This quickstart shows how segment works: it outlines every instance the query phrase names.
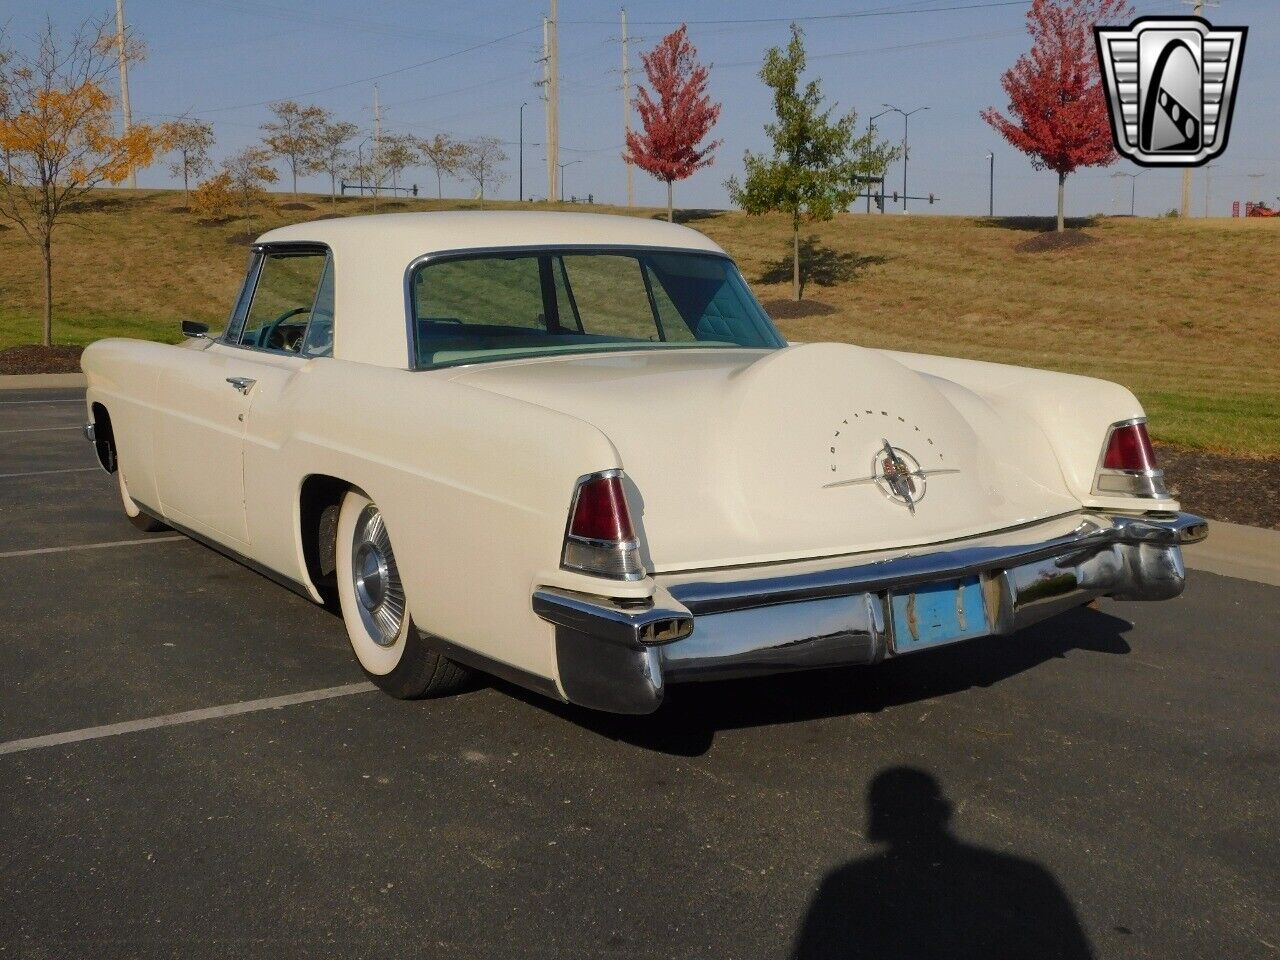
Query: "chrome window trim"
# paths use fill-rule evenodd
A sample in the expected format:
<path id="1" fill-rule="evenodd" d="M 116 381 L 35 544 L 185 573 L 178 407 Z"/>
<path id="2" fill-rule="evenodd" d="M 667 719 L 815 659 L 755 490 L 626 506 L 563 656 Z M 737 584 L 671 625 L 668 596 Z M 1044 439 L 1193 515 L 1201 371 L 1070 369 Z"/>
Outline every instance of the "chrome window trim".
<path id="1" fill-rule="evenodd" d="M 1170 494 L 1164 482 L 1164 471 L 1158 467 L 1146 470 L 1126 470 L 1107 468 L 1103 466 L 1112 437 L 1117 430 L 1126 427 L 1148 423 L 1146 416 L 1130 418 L 1112 423 L 1108 428 L 1096 463 L 1091 490 L 1093 496 L 1122 496 L 1143 499 L 1170 499 Z"/>
<path id="2" fill-rule="evenodd" d="M 517 355 L 485 360 L 481 359 L 464 361 L 454 364 L 419 366 L 417 362 L 417 335 L 414 312 L 413 277 L 418 268 L 447 260 L 476 258 L 509 253 L 515 255 L 535 255 L 541 253 L 660 254 L 679 254 L 705 256 L 727 261 L 739 275 L 745 292 L 767 323 L 768 328 L 777 339 L 777 346 L 750 347 L 738 345 L 732 348 L 720 347 L 703 347 L 703 349 L 742 349 L 766 351 L 786 348 L 788 342 L 750 288 L 733 258 L 724 252 L 681 247 L 655 246 L 639 244 L 533 244 L 525 245 L 473 247 L 427 253 L 412 259 L 404 271 L 405 323 L 408 370 L 425 371 L 509 360 L 523 359 Z M 632 347 L 619 346 L 619 351 L 653 349 L 638 342 Z M 700 341 L 692 341 L 689 346 L 675 349 L 697 349 Z"/>
<path id="3" fill-rule="evenodd" d="M 327 264 L 333 253 L 329 245 L 316 241 L 292 241 L 272 244 L 255 244 L 251 246 L 251 257 L 256 258 L 253 264 L 253 288 L 245 307 L 245 313 L 237 329 L 232 323 L 220 338 L 214 341 L 224 346 L 276 356 L 305 358 L 301 354 L 288 351 L 244 344 L 230 340 L 233 330 L 237 339 L 243 334 L 243 322 L 252 306 L 267 257 L 274 254 L 295 255 L 299 256 L 325 254 Z M 236 312 L 239 312 L 240 300 L 236 300 Z M 315 295 L 311 303 L 314 310 Z"/>
<path id="4" fill-rule="evenodd" d="M 336 310 L 336 285 L 334 291 L 332 319 L 332 325 L 333 329 L 329 354 L 310 355 L 303 353 L 312 324 L 315 318 L 315 308 L 319 301 L 320 293 L 329 275 L 334 269 L 334 258 L 331 250 L 326 247 L 325 260 L 312 302 L 306 327 L 299 343 L 299 349 L 296 355 L 304 359 L 309 360 L 333 356 L 333 347 L 336 342 L 337 319 Z"/>
<path id="5" fill-rule="evenodd" d="M 571 529 L 582 488 L 586 483 L 599 479 L 615 478 L 624 479 L 624 471 L 620 468 L 610 468 L 582 475 L 575 482 L 565 522 L 560 565 L 562 569 L 614 581 L 633 582 L 645 579 L 647 574 L 639 557 L 639 540 L 636 536 L 624 541 L 603 541 L 571 535 Z M 634 551 L 636 555 L 637 569 L 619 576 L 610 576 L 593 569 L 570 563 L 566 556 L 571 541 L 589 546 L 610 548 L 620 555 Z M 628 516 L 631 508 L 627 503 Z"/>

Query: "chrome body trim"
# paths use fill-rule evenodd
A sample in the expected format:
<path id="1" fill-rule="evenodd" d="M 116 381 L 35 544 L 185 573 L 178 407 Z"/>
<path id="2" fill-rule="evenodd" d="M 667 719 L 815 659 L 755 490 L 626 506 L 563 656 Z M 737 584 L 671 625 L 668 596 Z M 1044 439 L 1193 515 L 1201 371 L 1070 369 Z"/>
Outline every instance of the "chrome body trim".
<path id="1" fill-rule="evenodd" d="M 1077 521 L 1069 534 L 1061 534 L 1062 520 L 986 536 L 856 562 L 847 557 L 788 573 L 786 564 L 745 572 L 741 579 L 715 580 L 659 575 L 653 601 L 624 601 L 543 587 L 533 592 L 533 612 L 555 626 L 561 683 L 570 700 L 608 711 L 645 712 L 660 705 L 665 683 L 737 677 L 875 662 L 922 647 L 915 637 L 894 637 L 892 597 L 927 585 L 970 580 L 980 585 L 987 627 L 979 635 L 1004 635 L 1102 596 L 1125 600 L 1163 600 L 1179 595 L 1186 581 L 1180 546 L 1206 537 L 1208 522 L 1194 515 L 1165 513 L 1133 514 L 1082 513 L 1065 519 Z"/>
<path id="2" fill-rule="evenodd" d="M 97 441 L 96 432 L 96 427 L 94 423 L 90 422 L 83 425 L 82 428 L 82 433 L 85 440 L 92 443 Z"/>

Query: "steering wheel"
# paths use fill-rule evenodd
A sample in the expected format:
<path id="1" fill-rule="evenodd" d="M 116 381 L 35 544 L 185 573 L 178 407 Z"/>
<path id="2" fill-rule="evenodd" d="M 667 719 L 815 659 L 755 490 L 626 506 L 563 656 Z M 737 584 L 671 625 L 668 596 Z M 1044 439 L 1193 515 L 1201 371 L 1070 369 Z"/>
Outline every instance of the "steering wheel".
<path id="1" fill-rule="evenodd" d="M 294 308 L 285 312 L 272 321 L 257 334 L 257 347 L 270 347 L 272 339 L 284 321 L 298 314 L 310 312 L 311 306 Z"/>

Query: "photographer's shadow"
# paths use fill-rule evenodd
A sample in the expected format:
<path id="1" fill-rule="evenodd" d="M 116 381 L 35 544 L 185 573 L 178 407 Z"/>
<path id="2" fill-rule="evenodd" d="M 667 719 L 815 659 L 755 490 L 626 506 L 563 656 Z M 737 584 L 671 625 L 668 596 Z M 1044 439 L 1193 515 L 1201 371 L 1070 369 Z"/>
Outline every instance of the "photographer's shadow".
<path id="1" fill-rule="evenodd" d="M 878 773 L 868 790 L 868 840 L 886 845 L 880 853 L 847 864 L 827 876 L 813 901 L 797 937 L 793 960 L 857 960 L 861 958 L 927 960 L 935 958 L 1078 960 L 1095 956 L 1068 898 L 1053 876 L 1036 862 L 965 843 L 948 830 L 952 808 L 934 777 L 919 769 L 898 766 Z"/>

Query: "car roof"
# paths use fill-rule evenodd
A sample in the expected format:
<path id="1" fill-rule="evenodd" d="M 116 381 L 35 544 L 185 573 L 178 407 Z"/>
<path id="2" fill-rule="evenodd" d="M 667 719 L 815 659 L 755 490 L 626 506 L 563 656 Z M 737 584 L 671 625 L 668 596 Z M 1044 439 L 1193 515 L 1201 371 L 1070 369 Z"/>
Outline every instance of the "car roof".
<path id="1" fill-rule="evenodd" d="M 725 253 L 717 244 L 692 229 L 644 217 L 518 210 L 514 211 L 462 211 L 403 213 L 317 220 L 278 228 L 259 236 L 258 244 L 323 243 L 332 254 L 335 307 L 334 357 L 394 368 L 410 366 L 412 344 L 408 342 L 406 288 L 409 265 L 424 255 L 467 250 L 571 246 L 631 246 Z"/>
<path id="2" fill-rule="evenodd" d="M 259 244 L 309 242 L 326 244 L 338 255 L 344 247 L 367 258 L 371 255 L 397 262 L 401 270 L 412 260 L 427 254 L 465 250 L 514 247 L 595 245 L 664 247 L 724 253 L 717 244 L 693 229 L 652 218 L 601 214 L 514 210 L 510 211 L 453 211 L 398 213 L 321 219 L 274 229 L 257 238 Z"/>

